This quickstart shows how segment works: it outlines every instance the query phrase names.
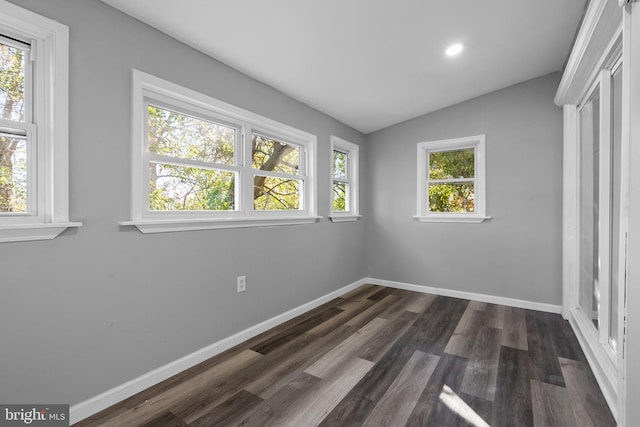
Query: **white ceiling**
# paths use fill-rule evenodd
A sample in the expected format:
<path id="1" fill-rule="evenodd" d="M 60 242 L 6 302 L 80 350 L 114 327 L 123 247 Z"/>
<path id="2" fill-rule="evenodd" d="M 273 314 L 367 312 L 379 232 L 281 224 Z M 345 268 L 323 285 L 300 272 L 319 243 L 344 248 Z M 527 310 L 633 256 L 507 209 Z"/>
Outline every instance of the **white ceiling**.
<path id="1" fill-rule="evenodd" d="M 252 77 L 351 126 L 365 134 L 450 105 L 561 69 L 568 55 L 587 0 L 206 0 L 102 0 L 105 2 Z M 442 51 L 453 42 L 462 42 L 466 48 L 458 57 L 446 57 Z"/>

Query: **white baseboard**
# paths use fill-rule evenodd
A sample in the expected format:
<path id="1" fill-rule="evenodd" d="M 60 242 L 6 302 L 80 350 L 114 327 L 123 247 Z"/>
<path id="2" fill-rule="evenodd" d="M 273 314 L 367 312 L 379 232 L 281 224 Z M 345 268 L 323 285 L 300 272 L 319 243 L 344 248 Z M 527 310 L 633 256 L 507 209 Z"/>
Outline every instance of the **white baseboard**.
<path id="1" fill-rule="evenodd" d="M 206 360 L 291 319 L 307 312 L 341 295 L 366 283 L 366 280 L 362 279 L 293 309 L 262 322 L 176 360 L 140 376 L 132 380 L 75 405 L 70 407 L 70 424 L 78 422 L 142 391 L 167 379 Z"/>
<path id="2" fill-rule="evenodd" d="M 378 285 L 400 289 L 451 297 L 503 305 L 508 306 L 547 312 L 561 314 L 561 306 L 557 305 L 542 303 L 483 294 L 440 288 L 425 286 L 373 278 L 364 278 L 363 283 Z"/>
<path id="3" fill-rule="evenodd" d="M 82 420 L 169 378 L 268 330 L 317 307 L 357 287 L 367 283 L 377 285 L 420 292 L 517 307 L 554 313 L 561 313 L 561 306 L 488 295 L 411 284 L 372 278 L 363 278 L 353 283 L 293 309 L 269 319 L 158 368 L 87 400 L 72 406 L 70 410 L 70 423 L 72 424 Z"/>

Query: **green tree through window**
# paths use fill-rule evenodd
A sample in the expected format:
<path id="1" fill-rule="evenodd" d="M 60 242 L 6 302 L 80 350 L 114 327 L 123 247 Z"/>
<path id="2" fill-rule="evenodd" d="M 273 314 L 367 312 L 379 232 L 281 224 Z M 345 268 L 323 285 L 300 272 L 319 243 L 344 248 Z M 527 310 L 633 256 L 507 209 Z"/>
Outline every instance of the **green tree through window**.
<path id="1" fill-rule="evenodd" d="M 474 148 L 467 149 L 429 152 L 429 209 L 433 212 L 474 212 L 474 186 L 473 182 L 457 180 L 474 179 L 475 173 Z"/>
<path id="2" fill-rule="evenodd" d="M 182 210 L 234 210 L 235 173 L 215 168 L 215 165 L 231 165 L 234 161 L 235 129 L 227 126 L 155 106 L 148 105 L 148 137 L 149 151 L 163 156 L 167 162 L 151 162 L 149 166 L 149 185 L 150 209 L 159 211 Z M 189 166 L 170 163 L 171 159 L 187 159 L 210 163 L 210 168 Z"/>
<path id="3" fill-rule="evenodd" d="M 196 210 L 231 211 L 236 209 L 235 203 L 237 172 L 226 168 L 239 162 L 235 152 L 237 128 L 192 115 L 148 104 L 147 111 L 148 151 L 159 156 L 161 160 L 149 162 L 149 208 L 153 211 Z M 255 171 L 253 191 L 254 210 L 296 210 L 300 208 L 301 179 L 296 179 L 300 168 L 301 149 L 298 145 L 285 143 L 257 133 L 252 133 L 252 167 Z"/>
<path id="4" fill-rule="evenodd" d="M 26 132 L 3 125 L 0 134 L 0 213 L 7 212 L 27 212 L 27 147 Z M 0 42 L 0 111 L 1 117 L 10 127 L 12 122 L 25 122 L 25 52 L 20 49 Z"/>

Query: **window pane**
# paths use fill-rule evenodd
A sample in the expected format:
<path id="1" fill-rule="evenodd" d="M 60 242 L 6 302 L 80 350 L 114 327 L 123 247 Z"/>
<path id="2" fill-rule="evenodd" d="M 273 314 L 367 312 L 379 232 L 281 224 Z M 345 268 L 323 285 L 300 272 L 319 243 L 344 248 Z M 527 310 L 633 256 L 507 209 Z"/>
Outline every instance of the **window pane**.
<path id="1" fill-rule="evenodd" d="M 25 138 L 18 137 L 0 136 L 0 213 L 13 212 L 27 212 L 27 142 Z"/>
<path id="2" fill-rule="evenodd" d="M 150 210 L 161 211 L 167 211 L 184 210 L 188 211 L 207 210 L 234 210 L 235 173 L 231 172 L 155 163 L 150 163 L 149 174 Z"/>
<path id="3" fill-rule="evenodd" d="M 23 50 L 0 43 L 0 118 L 16 121 L 24 121 L 25 93 L 25 64 L 24 60 L 25 54 Z"/>
<path id="4" fill-rule="evenodd" d="M 332 205 L 333 207 L 333 211 L 339 212 L 343 212 L 348 211 L 348 184 L 337 182 L 333 182 L 333 201 Z"/>
<path id="5" fill-rule="evenodd" d="M 600 304 L 599 275 L 599 217 L 600 208 L 599 189 L 599 168 L 600 156 L 599 149 L 600 145 L 599 138 L 600 125 L 599 110 L 599 88 L 596 88 L 592 99 L 587 102 L 579 112 L 580 126 L 580 256 L 580 291 L 579 302 L 585 313 L 592 321 L 595 327 L 599 329 L 598 318 L 598 309 Z"/>
<path id="6" fill-rule="evenodd" d="M 347 154 L 337 150 L 333 150 L 333 163 L 334 179 L 345 180 L 347 179 Z"/>
<path id="7" fill-rule="evenodd" d="M 466 182 L 464 183 L 429 184 L 429 210 L 432 212 L 474 212 L 474 187 L 473 183 Z"/>
<path id="8" fill-rule="evenodd" d="M 148 143 L 150 152 L 177 158 L 199 160 L 221 164 L 230 165 L 234 163 L 234 151 L 235 129 L 224 125 L 149 105 L 148 110 Z"/>
<path id="9" fill-rule="evenodd" d="M 618 307 L 619 283 L 618 268 L 620 261 L 620 253 L 619 249 L 620 241 L 620 215 L 622 152 L 621 154 L 622 137 L 621 139 L 622 123 L 622 68 L 621 65 L 612 77 L 612 129 L 611 152 L 611 266 L 610 295 L 610 324 L 609 339 L 615 351 L 617 349 L 618 333 Z"/>
<path id="10" fill-rule="evenodd" d="M 475 178 L 474 148 L 445 151 L 429 151 L 429 177 L 431 180 L 440 179 Z"/>
<path id="11" fill-rule="evenodd" d="M 300 195 L 301 181 L 288 179 L 262 176 L 254 176 L 254 210 L 296 210 L 300 209 Z"/>
<path id="12" fill-rule="evenodd" d="M 266 171 L 279 172 L 291 175 L 298 175 L 300 163 L 300 147 L 295 145 L 289 144 L 257 134 L 252 134 L 252 168 Z"/>

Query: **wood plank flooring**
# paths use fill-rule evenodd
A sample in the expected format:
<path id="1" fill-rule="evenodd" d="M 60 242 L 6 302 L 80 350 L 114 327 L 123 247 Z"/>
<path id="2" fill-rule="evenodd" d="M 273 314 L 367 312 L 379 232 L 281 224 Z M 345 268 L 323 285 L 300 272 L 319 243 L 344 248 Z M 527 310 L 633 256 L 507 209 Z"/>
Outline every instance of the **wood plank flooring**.
<path id="1" fill-rule="evenodd" d="M 505 426 L 602 427 L 616 425 L 570 326 L 559 315 L 369 285 L 365 285 L 285 323 L 76 424 L 77 427 L 136 426 L 162 427 L 175 426 L 324 426 Z"/>

